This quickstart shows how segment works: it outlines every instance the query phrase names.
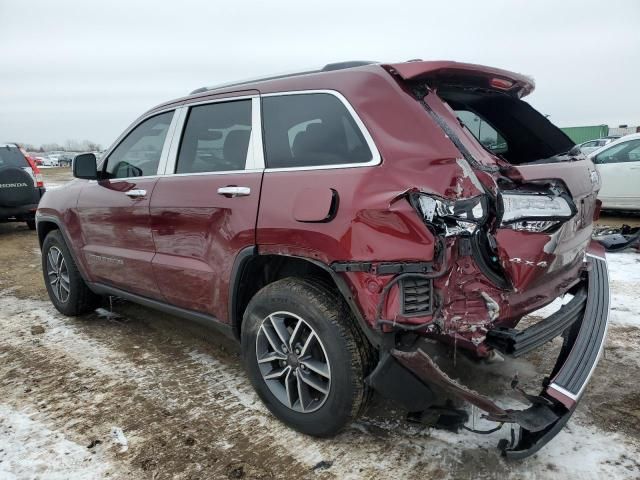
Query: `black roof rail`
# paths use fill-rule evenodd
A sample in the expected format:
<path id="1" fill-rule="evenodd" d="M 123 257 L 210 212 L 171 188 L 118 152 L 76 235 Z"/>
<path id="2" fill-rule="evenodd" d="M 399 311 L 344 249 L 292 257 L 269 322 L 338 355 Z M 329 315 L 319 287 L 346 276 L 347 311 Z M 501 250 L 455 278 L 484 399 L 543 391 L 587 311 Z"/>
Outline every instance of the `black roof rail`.
<path id="1" fill-rule="evenodd" d="M 344 62 L 331 63 L 326 65 L 321 70 L 310 70 L 283 74 L 271 76 L 255 78 L 236 82 L 225 83 L 209 87 L 201 87 L 191 91 L 189 95 L 192 95 L 222 88 L 233 87 L 258 82 L 293 77 L 307 74 L 333 71 L 367 65 L 375 64 L 380 62 L 366 61 L 346 61 Z"/>

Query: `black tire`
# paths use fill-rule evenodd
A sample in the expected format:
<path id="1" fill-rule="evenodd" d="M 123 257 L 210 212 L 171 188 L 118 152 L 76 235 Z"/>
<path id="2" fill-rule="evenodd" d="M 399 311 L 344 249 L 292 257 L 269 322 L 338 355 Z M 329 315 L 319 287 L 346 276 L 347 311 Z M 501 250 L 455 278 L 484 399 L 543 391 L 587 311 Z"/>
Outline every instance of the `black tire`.
<path id="1" fill-rule="evenodd" d="M 27 219 L 26 222 L 27 225 L 30 230 L 36 230 L 36 224 L 34 219 Z"/>
<path id="2" fill-rule="evenodd" d="M 81 276 L 65 242 L 61 234 L 58 230 L 53 230 L 46 237 L 43 243 L 42 252 L 42 267 L 45 284 L 51 301 L 59 312 L 68 316 L 78 316 L 93 311 L 98 305 L 100 301 L 100 297 L 92 292 L 87 286 Z M 53 248 L 56 254 L 60 252 L 65 263 L 68 277 L 68 286 L 69 290 L 66 298 L 58 298 L 50 279 L 48 257 Z"/>
<path id="3" fill-rule="evenodd" d="M 321 437 L 333 436 L 359 416 L 364 409 L 370 394 L 364 380 L 370 369 L 371 346 L 357 326 L 348 307 L 338 293 L 321 283 L 312 280 L 290 277 L 272 283 L 260 290 L 251 300 L 244 314 L 241 333 L 242 353 L 245 366 L 250 380 L 258 394 L 269 410 L 284 423 L 296 430 L 309 435 Z M 264 320 L 274 312 L 291 312 L 303 320 L 319 338 L 330 368 L 330 385 L 327 394 L 323 396 L 323 402 L 316 410 L 309 412 L 296 411 L 278 399 L 267 384 L 259 367 L 257 349 L 258 333 Z M 276 362 L 276 368 L 285 364 Z"/>

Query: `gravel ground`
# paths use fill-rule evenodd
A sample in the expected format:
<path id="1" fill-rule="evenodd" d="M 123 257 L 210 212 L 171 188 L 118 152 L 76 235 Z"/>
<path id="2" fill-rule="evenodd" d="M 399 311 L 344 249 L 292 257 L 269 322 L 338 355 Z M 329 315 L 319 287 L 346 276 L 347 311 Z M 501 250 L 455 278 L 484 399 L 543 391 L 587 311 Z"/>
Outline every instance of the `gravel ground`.
<path id="1" fill-rule="evenodd" d="M 105 302 L 103 309 L 81 318 L 68 319 L 58 314 L 48 301 L 40 270 L 40 257 L 36 236 L 21 224 L 0 224 L 0 420 L 0 478 L 82 479 L 105 478 L 165 479 L 226 478 L 499 478 L 503 479 L 576 478 L 640 478 L 640 389 L 636 381 L 640 364 L 640 255 L 631 252 L 609 256 L 613 295 L 611 321 L 605 354 L 578 409 L 567 428 L 538 454 L 522 462 L 505 462 L 495 448 L 499 439 L 510 435 L 507 429 L 483 437 L 469 433 L 455 434 L 405 422 L 403 413 L 376 397 L 366 415 L 334 439 L 318 440 L 293 432 L 272 417 L 255 396 L 239 365 L 238 346 L 210 331 L 123 301 Z M 482 391 L 496 395 L 504 406 L 516 404 L 507 384 L 516 371 L 526 386 L 540 381 L 558 344 L 552 343 L 523 359 L 470 369 L 465 358 L 458 357 L 460 377 Z M 46 169 L 45 177 L 49 184 L 64 183 L 69 169 Z M 484 422 L 472 411 L 475 428 L 484 428 Z"/>

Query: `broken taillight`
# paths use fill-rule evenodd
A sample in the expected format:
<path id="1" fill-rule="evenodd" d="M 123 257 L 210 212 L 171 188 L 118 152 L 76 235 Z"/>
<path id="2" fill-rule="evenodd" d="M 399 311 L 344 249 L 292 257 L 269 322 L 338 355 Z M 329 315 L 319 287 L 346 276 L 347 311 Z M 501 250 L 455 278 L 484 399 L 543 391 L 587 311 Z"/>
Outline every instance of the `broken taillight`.
<path id="1" fill-rule="evenodd" d="M 486 221 L 488 209 L 485 196 L 481 195 L 466 199 L 450 200 L 419 192 L 411 194 L 410 200 L 412 204 L 421 215 L 426 224 L 434 228 L 438 232 L 448 236 L 458 235 L 466 233 L 470 234 L 474 233 L 478 226 Z"/>

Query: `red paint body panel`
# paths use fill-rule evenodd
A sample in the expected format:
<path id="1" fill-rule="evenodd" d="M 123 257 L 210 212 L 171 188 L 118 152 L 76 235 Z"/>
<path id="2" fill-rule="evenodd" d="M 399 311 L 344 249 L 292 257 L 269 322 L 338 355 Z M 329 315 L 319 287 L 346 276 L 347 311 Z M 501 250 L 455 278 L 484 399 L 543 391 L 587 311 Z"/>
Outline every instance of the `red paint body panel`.
<path id="1" fill-rule="evenodd" d="M 244 173 L 238 174 L 179 176 L 169 176 L 159 179 L 153 194 L 150 206 L 152 230 L 156 253 L 152 263 L 153 272 L 160 291 L 166 300 L 176 306 L 209 314 L 225 322 L 227 318 L 229 279 L 236 256 L 241 249 L 255 244 L 255 230 L 262 173 Z M 251 195 L 244 197 L 228 198 L 217 193 L 217 189 L 226 186 L 242 186 L 251 188 Z"/>
<path id="2" fill-rule="evenodd" d="M 83 241 L 79 257 L 83 257 L 92 281 L 105 283 L 137 294 L 156 299 L 163 299 L 154 278 L 151 266 L 151 262 L 155 253 L 155 245 L 152 238 L 149 211 L 149 202 L 158 178 L 142 178 L 137 180 L 105 180 L 97 182 L 87 182 L 78 197 L 77 208 L 78 217 L 81 227 Z M 147 194 L 144 198 L 129 198 L 125 192 L 134 189 L 146 190 Z"/>

